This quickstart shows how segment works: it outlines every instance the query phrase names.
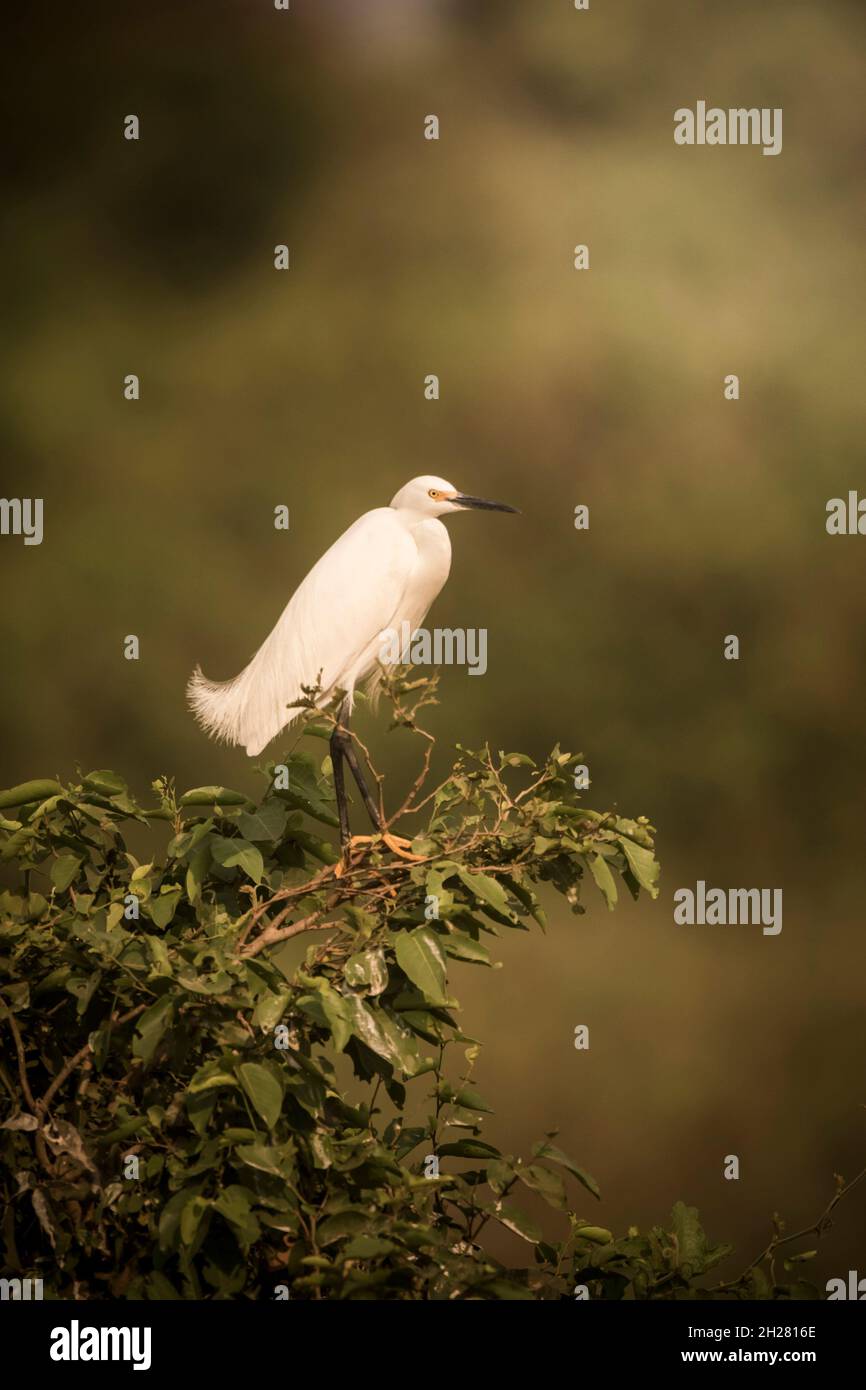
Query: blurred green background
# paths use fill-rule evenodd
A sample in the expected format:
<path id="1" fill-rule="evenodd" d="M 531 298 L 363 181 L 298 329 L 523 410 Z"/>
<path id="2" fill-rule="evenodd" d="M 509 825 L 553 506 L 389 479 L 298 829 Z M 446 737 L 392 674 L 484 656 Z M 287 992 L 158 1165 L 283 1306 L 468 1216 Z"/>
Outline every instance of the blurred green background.
<path id="1" fill-rule="evenodd" d="M 838 1171 L 851 1178 L 866 1158 L 863 908 L 864 539 L 826 536 L 825 501 L 865 482 L 861 454 L 864 12 L 858 4 L 622 0 L 578 14 L 567 0 L 358 3 L 235 3 L 32 5 L 12 19 L 15 65 L 2 96 L 10 155 L 1 249 L 8 282 L 2 337 L 4 495 L 45 498 L 44 545 L 2 539 L 3 783 L 100 766 L 120 769 L 140 793 L 163 771 L 188 784 L 260 785 L 243 753 L 209 746 L 185 710 L 184 683 L 196 661 L 218 679 L 238 672 L 311 564 L 347 523 L 423 471 L 521 507 L 523 515 L 454 517 L 452 579 L 432 613 L 436 624 L 489 629 L 489 674 L 446 670 L 432 723 L 446 758 L 454 741 L 542 753 L 556 741 L 584 752 L 594 781 L 588 804 L 648 815 L 659 828 L 660 900 L 553 919 L 550 933 L 503 941 L 503 971 L 458 974 L 466 1029 L 486 1041 L 476 1080 L 498 1111 L 487 1137 L 514 1151 L 558 1124 L 561 1144 L 600 1179 L 604 1202 L 585 1214 L 617 1227 L 663 1219 L 677 1197 L 698 1205 L 712 1233 L 755 1255 L 778 1208 L 796 1229 L 819 1215 Z M 673 110 L 696 103 L 784 107 L 784 152 L 674 146 Z M 784 931 L 673 925 L 672 892 L 700 878 L 719 886 L 784 888 Z M 813 1273 L 866 1272 L 866 1195 L 853 1194 Z M 399 788 L 415 773 L 405 743 L 365 715 L 361 724 Z M 274 244 L 290 245 L 291 272 L 273 270 Z M 572 269 L 574 244 L 590 245 L 591 270 Z M 123 377 L 140 374 L 141 401 L 123 400 Z M 590 1052 L 573 1050 L 575 1024 L 590 1024 Z M 122 659 L 125 634 L 141 637 L 141 661 Z M 722 659 L 725 634 L 740 635 L 740 662 Z M 142 119 L 138 144 L 121 138 L 126 114 Z M 723 400 L 724 375 L 740 375 L 741 400 Z M 291 506 L 291 531 L 273 530 L 276 504 Z M 423 378 L 440 374 L 441 401 L 424 400 Z M 427 113 L 440 116 L 439 143 L 421 138 Z M 575 504 L 590 506 L 590 531 L 573 530 Z M 740 1182 L 722 1178 L 728 1153 L 741 1156 Z"/>

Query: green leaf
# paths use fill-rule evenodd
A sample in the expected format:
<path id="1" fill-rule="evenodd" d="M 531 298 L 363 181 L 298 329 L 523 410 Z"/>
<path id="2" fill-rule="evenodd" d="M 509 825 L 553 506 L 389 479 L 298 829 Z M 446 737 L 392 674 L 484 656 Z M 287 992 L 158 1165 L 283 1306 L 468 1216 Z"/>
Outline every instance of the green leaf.
<path id="1" fill-rule="evenodd" d="M 512 922 L 516 921 L 516 915 L 509 905 L 506 893 L 501 884 L 492 876 L 458 867 L 458 874 L 465 887 L 478 899 L 496 913 Z"/>
<path id="2" fill-rule="evenodd" d="M 213 1090 L 199 1094 L 192 1095 L 188 1093 L 186 1097 L 186 1109 L 191 1124 L 198 1135 L 203 1138 L 206 1136 L 217 1098 Z M 192 1172 L 198 1172 L 199 1168 L 194 1168 Z"/>
<path id="3" fill-rule="evenodd" d="M 315 721 L 305 725 L 302 731 L 305 736 L 309 736 L 321 739 L 324 741 L 329 741 L 333 733 L 333 724 L 330 724 L 325 721 Z"/>
<path id="4" fill-rule="evenodd" d="M 481 1140 L 468 1138 L 456 1142 L 440 1145 L 437 1150 L 438 1155 L 482 1159 L 502 1159 L 499 1151 Z"/>
<path id="5" fill-rule="evenodd" d="M 323 982 L 325 986 L 320 992 L 322 1007 L 332 1035 L 333 1045 L 338 1052 L 342 1052 L 353 1032 L 353 1011 L 349 1002 L 332 987 Z"/>
<path id="6" fill-rule="evenodd" d="M 292 997 L 290 991 L 284 990 L 276 994 L 269 991 L 261 995 L 254 1010 L 252 1020 L 254 1027 L 261 1028 L 263 1032 L 270 1033 L 281 1020 Z"/>
<path id="7" fill-rule="evenodd" d="M 127 784 L 113 770 L 105 769 L 89 773 L 83 780 L 83 786 L 108 798 L 124 794 L 128 792 Z"/>
<path id="8" fill-rule="evenodd" d="M 528 887 L 515 876 L 508 876 L 503 878 L 503 882 L 526 909 L 541 928 L 546 931 L 547 923 L 545 914 L 534 891 Z"/>
<path id="9" fill-rule="evenodd" d="M 410 1010 L 401 1010 L 400 1016 L 403 1022 L 417 1034 L 435 1046 L 441 1045 L 445 1038 L 444 1026 L 441 1020 L 428 1011 L 412 1009 Z"/>
<path id="10" fill-rule="evenodd" d="M 210 864 L 210 844 L 206 842 L 196 848 L 191 855 L 188 864 L 185 881 L 185 889 L 190 902 L 194 904 L 200 901 L 204 884 Z"/>
<path id="11" fill-rule="evenodd" d="M 535 768 L 537 764 L 527 755 L 519 752 L 510 754 L 500 753 L 501 766 L 524 767 Z"/>
<path id="12" fill-rule="evenodd" d="M 535 1157 L 546 1159 L 563 1167 L 573 1176 L 596 1198 L 600 1200 L 601 1194 L 598 1184 L 592 1176 L 579 1166 L 566 1154 L 556 1146 L 548 1142 L 544 1141 L 533 1146 L 532 1152 Z"/>
<path id="13" fill-rule="evenodd" d="M 453 1094 L 453 1100 L 456 1104 L 469 1110 L 485 1113 L 493 1113 L 492 1109 L 475 1090 L 468 1087 L 462 1087 Z"/>
<path id="14" fill-rule="evenodd" d="M 239 815 L 237 823 L 240 834 L 248 841 L 275 841 L 280 839 L 285 829 L 289 814 L 288 807 L 275 798 L 264 802 L 255 812 L 243 812 Z"/>
<path id="15" fill-rule="evenodd" d="M 186 1206 L 199 1197 L 201 1190 L 197 1187 L 183 1189 L 171 1196 L 162 1209 L 159 1219 L 159 1243 L 162 1249 L 168 1250 L 176 1248 L 177 1242 L 180 1235 L 180 1221 Z M 188 1220 L 187 1229 L 191 1226 Z"/>
<path id="16" fill-rule="evenodd" d="M 0 809 L 5 809 L 44 800 L 50 797 L 62 794 L 65 789 L 58 782 L 46 779 L 37 779 L 0 792 Z"/>
<path id="17" fill-rule="evenodd" d="M 73 854 L 61 854 L 52 864 L 50 875 L 51 881 L 59 893 L 65 891 L 77 876 L 82 862 L 81 858 Z"/>
<path id="18" fill-rule="evenodd" d="M 172 970 L 168 950 L 164 941 L 148 933 L 145 938 L 146 944 L 152 958 L 154 967 L 154 974 L 164 976 L 171 976 Z"/>
<path id="19" fill-rule="evenodd" d="M 386 1009 L 379 1009 L 380 1028 L 391 1046 L 393 1059 L 407 1077 L 414 1077 L 429 1069 L 430 1061 L 422 1058 L 419 1053 L 417 1039 L 412 1031 L 408 1029 L 399 1016 Z"/>
<path id="20" fill-rule="evenodd" d="M 178 804 L 182 807 L 202 805 L 249 805 L 249 798 L 240 793 L 221 786 L 205 786 L 189 790 L 180 797 Z"/>
<path id="21" fill-rule="evenodd" d="M 150 918 L 157 927 L 163 930 L 169 925 L 173 918 L 177 907 L 183 895 L 183 890 L 178 886 L 170 886 L 167 891 L 162 889 L 158 895 L 149 899 L 147 910 Z"/>
<path id="22" fill-rule="evenodd" d="M 809 1282 L 800 1280 L 795 1282 L 788 1286 L 788 1296 L 791 1301 L 804 1301 L 813 1302 L 817 1301 L 823 1297 L 823 1293 L 819 1291 L 815 1285 Z"/>
<path id="23" fill-rule="evenodd" d="M 372 948 L 365 951 L 353 954 L 346 962 L 343 968 L 344 979 L 352 988 L 364 988 L 366 993 L 372 996 L 379 996 L 388 986 L 388 972 L 382 948 Z"/>
<path id="24" fill-rule="evenodd" d="M 250 1144 L 236 1147 L 235 1152 L 237 1158 L 250 1167 L 279 1177 L 283 1176 L 280 1148 L 267 1146 L 262 1144 Z"/>
<path id="25" fill-rule="evenodd" d="M 245 1254 L 256 1240 L 260 1231 L 259 1223 L 251 1210 L 252 1196 L 245 1188 L 237 1184 L 232 1184 L 222 1190 L 213 1202 L 213 1207 L 232 1227 L 241 1249 Z"/>
<path id="26" fill-rule="evenodd" d="M 17 857 L 26 858 L 29 851 L 30 842 L 34 840 L 37 832 L 30 826 L 25 825 L 16 830 L 5 844 L 0 852 L 0 860 L 7 861 Z"/>
<path id="27" fill-rule="evenodd" d="M 617 890 L 614 878 L 607 861 L 600 854 L 591 854 L 589 858 L 589 866 L 595 882 L 605 898 L 609 910 L 613 911 L 617 902 Z"/>
<path id="28" fill-rule="evenodd" d="M 386 1238 L 362 1234 L 356 1236 L 347 1243 L 342 1253 L 348 1259 L 370 1259 L 389 1254 L 398 1248 L 393 1241 Z"/>
<path id="29" fill-rule="evenodd" d="M 202 1223 L 211 1206 L 211 1202 L 200 1196 L 194 1196 L 183 1208 L 180 1217 L 180 1234 L 182 1243 L 187 1246 L 192 1247 L 199 1235 Z"/>
<path id="30" fill-rule="evenodd" d="M 182 859 L 187 858 L 200 844 L 214 827 L 215 822 L 213 816 L 196 822 L 190 830 L 185 830 L 173 838 L 168 847 L 168 852 L 171 857 Z"/>
<path id="31" fill-rule="evenodd" d="M 586 1224 L 575 1226 L 575 1236 L 589 1241 L 598 1245 L 606 1245 L 612 1242 L 613 1238 L 611 1231 L 605 1228 Z"/>
<path id="32" fill-rule="evenodd" d="M 481 943 L 476 941 L 470 936 L 464 933 L 455 931 L 441 938 L 441 944 L 448 955 L 470 963 L 491 964 L 489 950 Z"/>
<path id="33" fill-rule="evenodd" d="M 501 1206 L 495 1212 L 496 1219 L 505 1227 L 532 1244 L 537 1244 L 542 1238 L 542 1233 L 532 1220 L 517 1208 Z"/>
<path id="34" fill-rule="evenodd" d="M 649 893 L 652 898 L 657 898 L 659 891 L 657 884 L 660 868 L 651 850 L 637 844 L 623 835 L 618 838 L 633 874 L 638 883 Z"/>
<path id="35" fill-rule="evenodd" d="M 327 1218 L 318 1225 L 316 1232 L 317 1243 L 322 1246 L 326 1246 L 347 1237 L 351 1237 L 364 1232 L 370 1223 L 370 1212 L 358 1209 L 348 1209 L 336 1215 Z"/>
<path id="36" fill-rule="evenodd" d="M 559 840 L 539 835 L 535 835 L 533 843 L 533 854 L 540 857 L 546 854 L 550 850 L 559 847 Z"/>
<path id="37" fill-rule="evenodd" d="M 141 1059 L 145 1064 L 149 1063 L 174 1017 L 175 1000 L 171 995 L 165 995 L 148 1008 L 137 1020 L 132 1046 L 133 1054 Z"/>
<path id="38" fill-rule="evenodd" d="M 246 840 L 213 835 L 209 841 L 212 855 L 216 862 L 226 868 L 239 867 L 256 883 L 262 882 L 264 867 L 261 851 Z"/>
<path id="39" fill-rule="evenodd" d="M 338 821 L 333 809 L 334 802 L 328 790 L 320 783 L 315 765 L 307 755 L 295 754 L 285 761 L 289 775 L 288 780 L 289 784 L 287 789 L 275 789 L 273 794 L 291 806 L 297 807 L 323 823 L 336 826 Z"/>
<path id="40" fill-rule="evenodd" d="M 372 1051 L 395 1067 L 411 1075 L 415 1075 L 421 1063 L 417 1051 L 417 1042 L 413 1034 L 382 1008 L 367 1007 L 359 995 L 347 996 L 345 1001 L 351 1012 L 353 1034 Z"/>
<path id="41" fill-rule="evenodd" d="M 516 1176 L 516 1170 L 507 1160 L 497 1160 L 488 1163 L 486 1167 L 487 1181 L 494 1193 L 498 1196 L 502 1196 Z"/>
<path id="42" fill-rule="evenodd" d="M 270 1129 L 274 1128 L 281 1113 L 283 1097 L 282 1085 L 272 1070 L 262 1064 L 249 1062 L 238 1065 L 237 1072 L 242 1086 L 254 1107 Z"/>
<path id="43" fill-rule="evenodd" d="M 548 1204 L 559 1209 L 567 1209 L 567 1200 L 564 1183 L 559 1175 L 539 1164 L 532 1164 L 527 1166 L 520 1166 L 517 1170 L 517 1176 L 523 1184 L 543 1197 Z"/>
<path id="44" fill-rule="evenodd" d="M 446 973 L 444 957 L 437 935 L 427 927 L 420 927 L 411 932 L 400 932 L 397 937 L 395 953 L 399 965 L 406 975 L 421 991 L 432 1005 L 444 1006 L 449 1002 L 445 993 Z"/>
<path id="45" fill-rule="evenodd" d="M 535 1301 L 536 1295 L 527 1285 L 521 1285 L 506 1278 L 500 1277 L 485 1282 L 480 1288 L 484 1293 L 491 1294 L 498 1300 L 505 1301 Z"/>
<path id="46" fill-rule="evenodd" d="M 289 840 L 300 847 L 309 855 L 328 865 L 335 864 L 340 860 L 340 853 L 337 847 L 328 841 L 301 829 L 294 827 L 287 830 L 286 835 Z"/>

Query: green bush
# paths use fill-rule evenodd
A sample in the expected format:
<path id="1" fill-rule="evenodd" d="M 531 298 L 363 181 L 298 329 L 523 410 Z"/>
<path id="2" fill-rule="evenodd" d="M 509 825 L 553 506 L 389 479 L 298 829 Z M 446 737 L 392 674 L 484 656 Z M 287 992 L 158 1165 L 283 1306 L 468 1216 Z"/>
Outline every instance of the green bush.
<path id="1" fill-rule="evenodd" d="M 336 824 L 330 768 L 297 751 L 270 767 L 260 803 L 218 786 L 177 794 L 165 778 L 153 784 L 159 804 L 143 808 L 113 771 L 91 772 L 73 786 L 37 781 L 0 795 L 0 853 L 16 879 L 2 895 L 2 1021 L 10 1043 L 1 1077 L 13 1104 L 2 1131 L 5 1271 L 40 1275 L 49 1297 L 572 1298 L 578 1285 L 599 1298 L 702 1296 L 704 1275 L 730 1252 L 706 1240 L 693 1209 L 678 1203 L 667 1226 L 618 1238 L 585 1218 L 599 1194 L 596 1181 L 546 1135 L 526 1160 L 503 1154 L 480 1136 L 486 1105 L 471 1076 L 480 1046 L 458 1026 L 448 972 L 453 960 L 487 968 L 497 932 L 546 925 L 536 890 L 546 883 L 580 913 L 587 884 L 613 908 L 619 880 L 632 894 L 657 892 L 652 827 L 645 821 L 587 810 L 573 784 L 578 757 L 555 750 L 540 767 L 524 755 L 461 751 L 444 782 L 427 791 L 432 740 L 417 724 L 417 710 L 431 698 L 430 682 L 392 683 L 396 722 L 424 741 L 423 769 L 398 816 L 417 825 L 410 861 L 376 840 L 357 848 L 348 868 L 320 829 Z M 489 1223 L 499 1223 L 526 1241 L 527 1267 L 507 1270 L 483 1248 Z M 817 1296 L 807 1285 L 772 1286 L 757 1263 L 718 1296 Z M 548 1241 L 519 1207 L 521 1188 L 538 1195 L 558 1213 L 562 1237 Z M 308 936 L 303 962 L 286 942 Z M 127 841 L 149 845 L 142 859 L 130 852 Z M 328 737 L 319 715 L 306 732 Z"/>

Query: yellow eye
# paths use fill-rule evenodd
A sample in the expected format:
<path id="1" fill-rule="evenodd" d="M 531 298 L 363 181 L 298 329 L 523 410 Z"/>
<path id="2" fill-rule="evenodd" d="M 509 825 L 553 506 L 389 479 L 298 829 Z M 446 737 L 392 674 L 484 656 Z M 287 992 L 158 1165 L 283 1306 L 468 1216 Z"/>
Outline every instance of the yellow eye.
<path id="1" fill-rule="evenodd" d="M 440 497 L 439 491 L 435 489 L 431 489 L 427 492 L 430 498 L 436 500 Z"/>

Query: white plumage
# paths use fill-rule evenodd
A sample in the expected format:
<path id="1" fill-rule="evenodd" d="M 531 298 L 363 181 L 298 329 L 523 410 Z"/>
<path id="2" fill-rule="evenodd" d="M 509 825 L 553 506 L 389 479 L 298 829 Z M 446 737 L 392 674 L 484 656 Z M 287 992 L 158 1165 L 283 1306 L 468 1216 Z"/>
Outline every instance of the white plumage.
<path id="1" fill-rule="evenodd" d="M 208 680 L 197 667 L 187 686 L 189 704 L 200 723 L 211 736 L 241 746 L 253 757 L 304 711 L 296 705 L 304 687 L 322 686 L 316 704 L 324 707 L 338 690 L 345 690 L 351 703 L 355 688 L 365 682 L 374 687 L 382 671 L 384 632 L 408 622 L 410 632 L 420 625 L 447 578 L 451 559 L 450 537 L 438 516 L 470 507 L 509 511 L 515 509 L 464 495 L 440 477 L 424 476 L 414 479 L 398 492 L 389 506 L 368 511 L 349 527 L 314 566 L 293 595 L 273 629 L 244 670 L 232 680 L 221 683 Z"/>

